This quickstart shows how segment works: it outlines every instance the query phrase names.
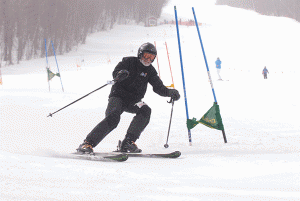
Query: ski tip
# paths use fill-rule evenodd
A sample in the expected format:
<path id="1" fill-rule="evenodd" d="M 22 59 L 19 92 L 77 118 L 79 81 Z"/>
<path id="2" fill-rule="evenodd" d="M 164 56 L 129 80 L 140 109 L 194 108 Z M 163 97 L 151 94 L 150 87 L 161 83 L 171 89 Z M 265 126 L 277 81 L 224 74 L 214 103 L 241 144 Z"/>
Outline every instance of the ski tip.
<path id="1" fill-rule="evenodd" d="M 171 153 L 169 158 L 177 158 L 181 156 L 181 152 L 179 151 L 175 151 Z"/>
<path id="2" fill-rule="evenodd" d="M 119 155 L 107 156 L 103 157 L 105 158 L 119 162 L 123 162 L 127 160 L 128 159 L 128 155 L 126 154 L 117 154 Z"/>

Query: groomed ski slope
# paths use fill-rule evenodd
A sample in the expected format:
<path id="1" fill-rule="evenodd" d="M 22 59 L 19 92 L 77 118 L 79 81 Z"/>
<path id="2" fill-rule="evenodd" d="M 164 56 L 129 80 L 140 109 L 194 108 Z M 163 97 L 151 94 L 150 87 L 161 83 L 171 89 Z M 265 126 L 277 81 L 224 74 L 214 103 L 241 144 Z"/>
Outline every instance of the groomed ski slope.
<path id="1" fill-rule="evenodd" d="M 300 140 L 300 128 L 299 123 L 300 101 L 297 89 L 299 85 L 299 46 L 300 24 L 290 19 L 263 16 L 250 11 L 222 6 L 204 5 L 186 2 L 182 5 L 176 1 L 171 1 L 164 10 L 162 17 L 172 20 L 175 2 L 179 17 L 187 19 L 193 19 L 191 7 L 194 6 L 199 21 L 207 24 L 200 29 L 228 141 L 225 145 L 221 132 L 206 127 L 200 124 L 191 130 L 193 146 L 189 146 L 186 125 L 186 114 L 175 25 L 168 25 L 146 28 L 140 25 L 116 25 L 113 30 L 89 35 L 86 45 L 80 45 L 78 49 L 57 58 L 65 93 L 62 89 L 58 76 L 50 82 L 51 92 L 49 92 L 45 67 L 45 58 L 22 62 L 18 65 L 1 67 L 3 84 L 0 88 L 0 141 L 0 183 L 1 189 L 0 200 L 144 200 L 191 200 L 300 200 L 300 164 L 299 160 Z M 175 103 L 168 150 L 163 147 L 166 141 L 171 105 L 166 102 L 170 99 L 161 97 L 154 93 L 150 85 L 144 101 L 152 108 L 152 120 L 137 143 L 144 153 L 163 153 L 178 150 L 182 151 L 182 156 L 175 160 L 169 159 L 130 158 L 124 163 L 108 163 L 67 159 L 63 158 L 64 154 L 73 152 L 96 124 L 104 118 L 110 86 L 104 88 L 56 114 L 51 118 L 46 116 L 112 80 L 111 72 L 123 56 L 135 56 L 138 48 L 141 44 L 148 41 L 157 43 L 160 74 L 165 85 L 171 85 L 171 76 L 164 43 L 168 44 L 175 87 L 181 94 L 181 99 Z M 213 98 L 197 33 L 195 27 L 180 26 L 180 31 L 189 115 L 198 119 L 213 105 Z M 116 150 L 118 139 L 122 140 L 133 115 L 124 113 L 118 127 L 95 148 L 96 152 Z M 224 82 L 218 81 L 214 64 L 218 56 L 222 62 L 222 75 Z M 264 80 L 261 72 L 265 65 L 269 71 L 269 79 Z M 49 62 L 53 73 L 57 71 L 54 57 L 50 57 Z M 77 60 L 83 60 L 80 70 L 76 66 Z M 153 63 L 157 70 L 157 60 Z"/>

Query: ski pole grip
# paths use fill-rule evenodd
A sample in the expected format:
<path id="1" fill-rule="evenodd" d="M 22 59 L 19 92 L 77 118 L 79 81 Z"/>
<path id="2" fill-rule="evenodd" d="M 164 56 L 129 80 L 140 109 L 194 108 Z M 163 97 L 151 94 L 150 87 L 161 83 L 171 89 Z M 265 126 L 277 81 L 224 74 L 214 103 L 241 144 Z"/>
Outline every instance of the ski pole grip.
<path id="1" fill-rule="evenodd" d="M 174 100 L 171 96 L 170 101 L 166 101 L 169 103 L 175 102 L 174 101 Z"/>
<path id="2" fill-rule="evenodd" d="M 107 81 L 107 84 L 110 85 L 114 85 L 116 81 L 114 80 L 110 80 L 112 81 Z"/>

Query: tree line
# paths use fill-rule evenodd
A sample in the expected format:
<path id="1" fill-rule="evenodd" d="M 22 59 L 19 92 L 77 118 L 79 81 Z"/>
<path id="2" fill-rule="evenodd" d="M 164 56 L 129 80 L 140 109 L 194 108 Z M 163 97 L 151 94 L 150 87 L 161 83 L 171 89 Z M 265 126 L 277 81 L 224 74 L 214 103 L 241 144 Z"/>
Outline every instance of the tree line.
<path id="1" fill-rule="evenodd" d="M 56 54 L 62 54 L 71 51 L 76 45 L 85 43 L 87 36 L 91 33 L 107 30 L 112 28 L 114 24 L 125 24 L 129 20 L 135 20 L 136 23 L 145 22 L 146 18 L 150 16 L 159 17 L 164 6 L 168 0 L 37 0 L 0 0 L 0 65 L 3 60 L 9 65 L 13 64 L 24 59 L 28 60 L 34 58 L 45 57 L 45 38 L 47 42 L 48 55 L 53 55 L 51 40 L 54 43 Z"/>
<path id="2" fill-rule="evenodd" d="M 246 9 L 253 10 L 261 14 L 266 15 L 285 17 L 291 18 L 296 20 L 296 21 L 300 22 L 300 12 L 298 12 L 300 9 L 300 0 L 237 0 L 239 1 L 233 0 L 217 0 L 216 3 L 218 5 L 226 5 L 234 7 L 242 8 Z"/>

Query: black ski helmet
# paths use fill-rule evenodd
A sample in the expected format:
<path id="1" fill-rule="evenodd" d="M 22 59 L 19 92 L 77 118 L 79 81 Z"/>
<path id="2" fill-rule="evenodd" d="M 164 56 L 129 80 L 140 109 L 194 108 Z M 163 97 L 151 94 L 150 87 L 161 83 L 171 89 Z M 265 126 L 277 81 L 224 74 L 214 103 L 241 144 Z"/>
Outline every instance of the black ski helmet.
<path id="1" fill-rule="evenodd" d="M 152 44 L 148 42 L 143 44 L 139 47 L 138 52 L 138 54 L 137 55 L 140 60 L 144 52 L 147 52 L 155 55 L 156 58 L 157 52 L 156 47 Z"/>

